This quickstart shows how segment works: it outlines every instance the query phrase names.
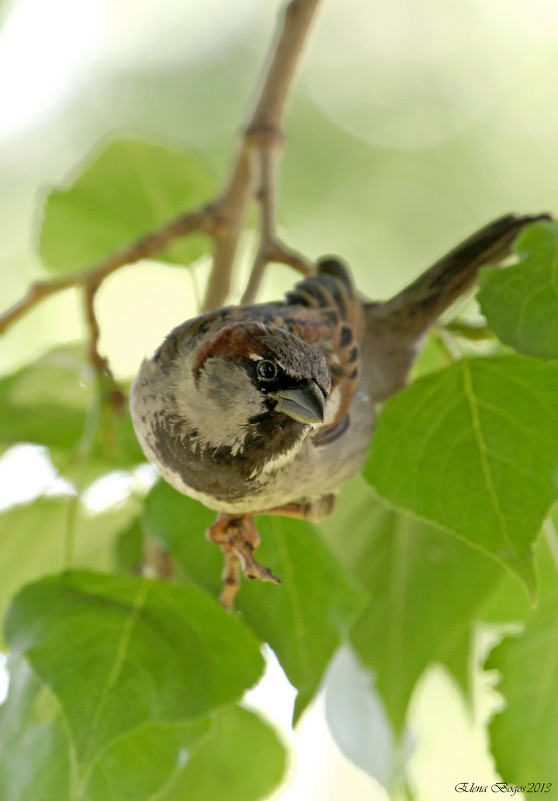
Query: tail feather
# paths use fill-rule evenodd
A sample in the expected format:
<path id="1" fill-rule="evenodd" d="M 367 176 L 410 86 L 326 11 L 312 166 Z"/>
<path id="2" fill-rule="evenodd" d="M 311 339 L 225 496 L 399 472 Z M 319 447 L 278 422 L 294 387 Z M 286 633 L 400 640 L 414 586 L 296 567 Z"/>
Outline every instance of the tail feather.
<path id="1" fill-rule="evenodd" d="M 533 222 L 551 219 L 549 215 L 518 216 L 510 214 L 495 220 L 462 242 L 391 299 L 383 303 L 369 303 L 365 307 L 369 347 L 369 355 L 376 375 L 374 393 L 376 400 L 382 400 L 402 388 L 405 383 L 410 368 L 416 356 L 423 337 L 444 311 L 473 286 L 482 265 L 499 263 L 509 255 L 514 240 L 524 227 Z"/>
<path id="2" fill-rule="evenodd" d="M 397 319 L 400 330 L 406 330 L 415 335 L 421 335 L 438 319 L 440 315 L 474 284 L 481 266 L 499 263 L 510 254 L 512 244 L 522 229 L 532 222 L 550 219 L 549 215 L 517 216 L 509 214 L 487 225 L 455 247 L 404 289 L 383 305 L 384 313 Z"/>

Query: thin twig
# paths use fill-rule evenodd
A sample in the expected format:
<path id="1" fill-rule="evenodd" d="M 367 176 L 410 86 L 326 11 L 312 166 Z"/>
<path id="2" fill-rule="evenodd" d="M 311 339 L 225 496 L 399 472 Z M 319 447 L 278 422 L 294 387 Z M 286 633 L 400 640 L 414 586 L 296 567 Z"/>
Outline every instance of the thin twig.
<path id="1" fill-rule="evenodd" d="M 283 264 L 289 266 L 304 276 L 312 275 L 315 271 L 315 264 L 296 251 L 289 248 L 277 239 L 268 244 L 265 250 L 259 247 L 246 288 L 241 300 L 241 305 L 248 305 L 254 302 L 266 266 L 271 263 Z"/>
<path id="2" fill-rule="evenodd" d="M 315 15 L 320 0 L 291 0 L 286 9 L 282 27 L 277 36 L 276 43 L 257 95 L 257 101 L 248 128 L 248 133 L 266 129 L 275 132 L 280 132 L 280 126 L 286 101 L 309 29 Z"/>
<path id="3" fill-rule="evenodd" d="M 6 331 L 19 318 L 45 298 L 70 288 L 84 287 L 90 325 L 94 334 L 90 354 L 96 367 L 100 367 L 102 358 L 97 350 L 98 333 L 94 331 L 93 297 L 102 282 L 116 270 L 145 258 L 152 257 L 164 250 L 176 239 L 200 231 L 213 238 L 215 244 L 213 264 L 204 302 L 205 309 L 221 306 L 229 293 L 236 252 L 248 204 L 256 190 L 250 156 L 256 152 L 261 160 L 275 161 L 283 140 L 280 125 L 285 105 L 308 31 L 320 0 L 289 0 L 268 66 L 264 72 L 255 105 L 233 163 L 229 179 L 221 195 L 204 207 L 184 214 L 118 251 L 84 271 L 49 281 L 39 281 L 31 285 L 25 297 L 0 317 L 0 334 Z M 261 253 L 251 291 L 254 295 L 266 262 L 273 261 L 289 264 L 304 274 L 311 272 L 311 264 L 305 259 L 267 234 L 260 245 Z M 267 201 L 265 231 L 273 230 L 275 222 L 268 217 L 274 213 L 274 198 Z"/>
<path id="4" fill-rule="evenodd" d="M 259 202 L 259 245 L 253 265 L 248 283 L 241 301 L 242 304 L 253 303 L 266 266 L 270 259 L 272 245 L 275 241 L 276 199 L 276 151 L 269 147 L 263 146 L 258 149 L 254 155 L 257 162 L 257 173 L 259 180 L 259 187 L 256 196 Z"/>
<path id="5" fill-rule="evenodd" d="M 100 285 L 100 280 L 91 280 L 84 288 L 84 295 L 85 315 L 89 330 L 88 357 L 90 363 L 99 375 L 109 368 L 107 359 L 101 355 L 98 349 L 98 345 L 100 336 L 100 329 L 96 314 L 94 305 L 95 297 Z"/>
<path id="6" fill-rule="evenodd" d="M 248 204 L 259 189 L 254 179 L 253 162 L 250 158 L 250 150 L 261 151 L 276 151 L 283 146 L 281 123 L 287 98 L 309 29 L 320 0 L 291 0 L 286 9 L 281 28 L 278 33 L 275 45 L 258 90 L 256 103 L 245 130 L 227 189 L 222 196 L 219 208 L 226 222 L 222 237 L 218 236 L 213 266 L 208 283 L 204 304 L 206 310 L 221 306 L 229 294 L 235 255 Z M 254 264 L 260 276 L 269 258 L 263 264 L 265 245 L 260 244 L 261 254 Z M 260 280 L 252 282 L 256 287 Z"/>
<path id="7" fill-rule="evenodd" d="M 187 213 L 173 220 L 159 229 L 149 233 L 130 245 L 119 250 L 83 272 L 48 281 L 39 281 L 32 284 L 24 298 L 0 316 L 0 334 L 4 332 L 18 319 L 43 299 L 66 289 L 102 283 L 110 274 L 123 267 L 145 258 L 149 258 L 163 251 L 174 239 L 199 230 L 212 237 L 218 224 L 214 208 L 211 204 L 203 208 Z"/>
<path id="8" fill-rule="evenodd" d="M 230 290 L 235 257 L 243 225 L 247 205 L 252 195 L 248 148 L 244 142 L 235 161 L 231 177 L 225 190 L 215 205 L 219 216 L 220 224 L 216 233 L 212 267 L 206 291 L 202 309 L 207 310 L 222 306 Z"/>
<path id="9" fill-rule="evenodd" d="M 280 241 L 277 240 L 271 244 L 269 261 L 274 263 L 283 264 L 291 267 L 304 276 L 315 274 L 315 264 L 309 260 L 297 251 L 289 248 Z"/>
<path id="10" fill-rule="evenodd" d="M 99 341 L 101 332 L 95 309 L 95 301 L 97 292 L 102 282 L 98 277 L 91 277 L 89 281 L 84 287 L 84 297 L 85 317 L 89 331 L 87 347 L 87 354 L 88 360 L 97 374 L 98 382 L 98 389 L 110 409 L 121 416 L 127 407 L 126 396 L 115 379 L 109 366 L 108 359 L 99 352 Z"/>

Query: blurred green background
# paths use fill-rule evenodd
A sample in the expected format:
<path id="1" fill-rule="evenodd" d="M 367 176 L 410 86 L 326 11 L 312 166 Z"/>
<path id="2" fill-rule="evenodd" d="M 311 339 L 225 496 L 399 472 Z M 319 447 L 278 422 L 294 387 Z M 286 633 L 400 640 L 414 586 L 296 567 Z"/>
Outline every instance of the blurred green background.
<path id="1" fill-rule="evenodd" d="M 533 212 L 558 208 L 558 47 L 558 3 L 554 0 L 431 0 L 419 4 L 410 0 L 324 0 L 298 75 L 284 127 L 287 138 L 280 183 L 280 219 L 284 241 L 311 257 L 337 252 L 351 263 L 361 290 L 370 297 L 386 297 L 477 227 L 508 211 Z M 225 175 L 228 156 L 252 102 L 256 83 L 283 3 L 238 0 L 2 0 L 0 10 L 0 304 L 3 310 L 21 298 L 31 280 L 44 276 L 36 248 L 42 201 L 49 186 L 65 184 L 92 150 L 109 137 L 129 132 L 196 151 L 219 181 Z M 206 258 L 189 270 L 145 263 L 121 270 L 104 284 L 98 298 L 102 352 L 108 355 L 117 376 L 132 376 L 145 352 L 152 351 L 171 327 L 195 313 L 208 271 Z M 474 724 L 448 680 L 431 671 L 415 703 L 414 717 L 422 726 L 419 748 L 422 798 L 443 799 L 453 795 L 451 780 L 489 782 L 491 767 L 478 719 Z M 73 290 L 43 302 L 0 339 L 0 372 L 36 358 L 54 344 L 81 336 L 81 310 Z M 350 794 L 348 777 L 324 780 L 324 764 L 333 759 L 333 747 L 312 717 L 299 736 L 300 758 L 321 782 L 321 791 L 307 781 L 292 798 L 384 798 L 380 790 L 373 796 L 369 780 L 354 769 Z M 276 297 L 296 279 L 286 266 L 273 266 L 266 276 L 261 297 Z M 234 292 L 238 299 L 255 245 L 250 231 L 244 237 Z M 462 765 L 477 766 L 475 775 L 461 776 Z M 447 793 L 439 771 L 446 766 Z"/>
<path id="2" fill-rule="evenodd" d="M 553 0 L 433 0 L 420 4 L 407 0 L 384 4 L 363 0 L 325 0 L 307 48 L 285 123 L 287 142 L 281 175 L 280 214 L 285 241 L 311 257 L 334 252 L 351 262 L 363 293 L 384 297 L 479 225 L 509 210 L 534 211 L 557 208 L 558 6 Z M 246 116 L 282 3 L 213 0 L 3 0 L 0 35 L 0 294 L 2 308 L 16 301 L 41 270 L 35 247 L 42 198 L 48 186 L 65 183 L 91 150 L 109 135 L 131 131 L 196 149 L 218 179 L 224 175 L 231 146 Z M 175 268 L 141 265 L 125 270 L 107 282 L 98 300 L 105 348 L 118 374 L 132 374 L 143 354 L 154 348 L 168 328 L 196 311 L 190 273 Z M 72 291 L 46 302 L 15 327 L 1 343 L 0 370 L 45 351 L 52 343 L 77 336 L 81 326 Z M 293 283 L 288 267 L 272 267 L 262 293 L 271 297 Z M 208 269 L 202 262 L 193 271 L 200 292 Z M 248 260 L 253 243 L 247 234 L 243 251 Z M 238 273 L 236 286 L 239 291 L 244 273 Z"/>

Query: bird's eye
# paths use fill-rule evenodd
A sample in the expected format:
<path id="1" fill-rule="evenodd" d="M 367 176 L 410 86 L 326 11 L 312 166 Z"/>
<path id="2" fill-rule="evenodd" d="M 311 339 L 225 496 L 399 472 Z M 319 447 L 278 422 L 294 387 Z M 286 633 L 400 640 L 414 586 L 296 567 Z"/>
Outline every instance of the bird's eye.
<path id="1" fill-rule="evenodd" d="M 272 361 L 266 360 L 262 360 L 258 362 L 256 370 L 258 377 L 264 381 L 268 381 L 272 380 L 276 377 L 278 372 L 277 367 Z"/>

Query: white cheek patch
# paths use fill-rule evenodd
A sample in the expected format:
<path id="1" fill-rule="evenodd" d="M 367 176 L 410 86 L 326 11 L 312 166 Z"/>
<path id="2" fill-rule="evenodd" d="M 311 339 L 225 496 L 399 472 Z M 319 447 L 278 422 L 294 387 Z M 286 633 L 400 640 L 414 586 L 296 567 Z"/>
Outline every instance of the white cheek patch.
<path id="1" fill-rule="evenodd" d="M 219 357 L 214 357 L 206 360 L 198 384 L 193 381 L 189 370 L 180 370 L 175 377 L 173 387 L 177 410 L 185 421 L 184 432 L 194 428 L 198 433 L 192 445 L 201 449 L 206 447 L 217 448 L 223 446 L 230 447 L 234 455 L 243 451 L 245 439 L 251 428 L 250 419 L 264 412 L 264 398 L 241 366 Z"/>

